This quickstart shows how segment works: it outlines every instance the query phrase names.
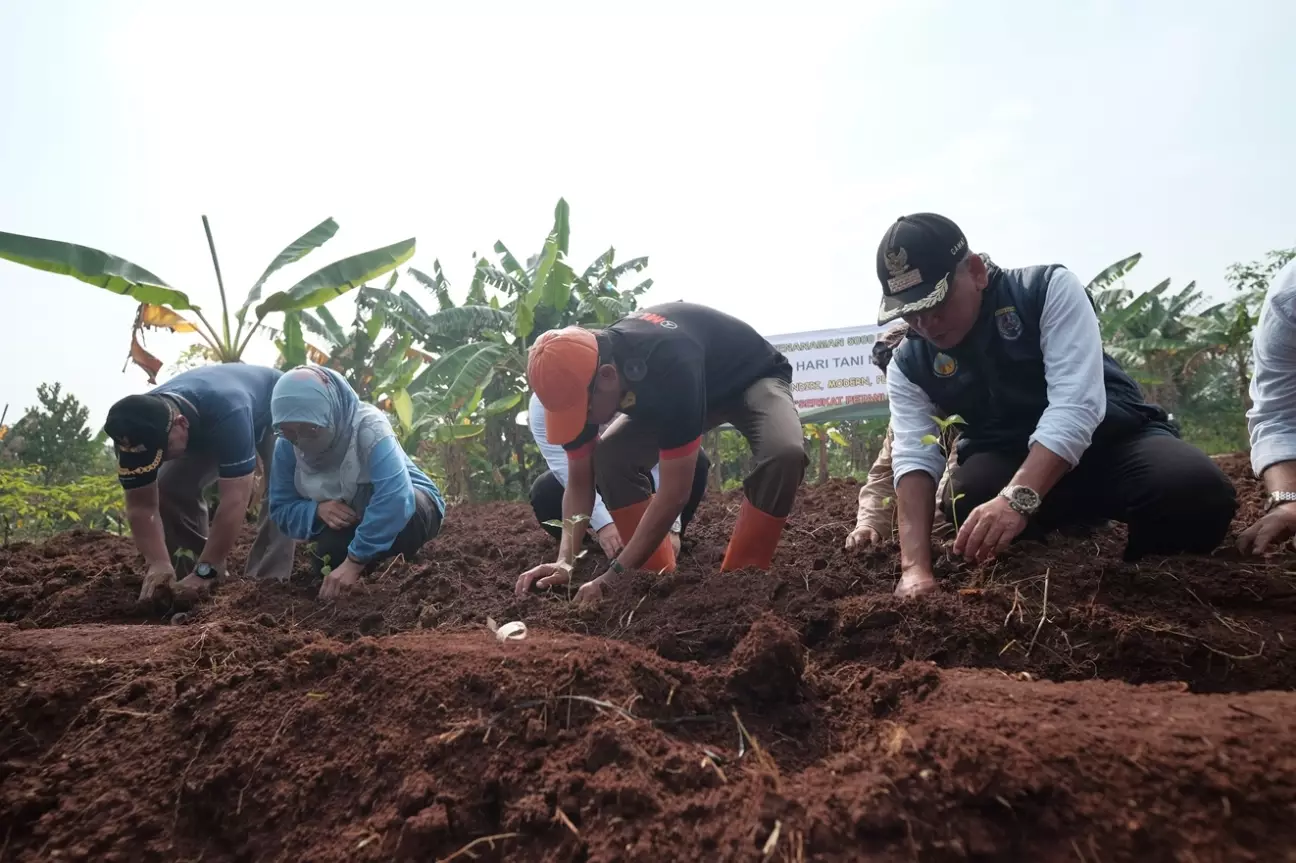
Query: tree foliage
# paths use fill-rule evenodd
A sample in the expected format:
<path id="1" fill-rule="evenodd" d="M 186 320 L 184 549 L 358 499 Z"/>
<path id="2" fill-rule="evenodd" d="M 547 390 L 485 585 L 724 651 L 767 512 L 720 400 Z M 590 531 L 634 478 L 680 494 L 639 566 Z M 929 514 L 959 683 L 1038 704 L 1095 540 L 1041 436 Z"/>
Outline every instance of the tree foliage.
<path id="1" fill-rule="evenodd" d="M 53 484 L 47 483 L 40 468 L 32 465 L 0 468 L 0 538 L 7 547 L 11 541 L 39 539 L 58 531 L 79 527 L 111 530 L 120 534 L 124 527 L 124 496 L 114 475 L 84 476 L 72 481 Z"/>
<path id="2" fill-rule="evenodd" d="M 1239 450 L 1247 448 L 1245 413 L 1250 405 L 1252 335 L 1270 279 L 1296 255 L 1296 248 L 1272 251 L 1260 260 L 1231 266 L 1224 277 L 1230 289 L 1223 302 L 1208 302 L 1194 282 L 1175 292 L 1167 279 L 1140 293 L 1125 286 L 1124 280 L 1142 256 L 1134 255 L 1106 268 L 1089 286 L 1099 317 L 1105 348 L 1143 388 L 1147 396 L 1170 412 L 1180 424 L 1185 438 L 1211 452 Z"/>
<path id="3" fill-rule="evenodd" d="M 20 462 L 38 469 L 41 483 L 48 486 L 68 482 L 90 473 L 103 473 L 106 466 L 105 436 L 93 434 L 87 424 L 89 411 L 73 394 L 63 392 L 61 384 L 57 383 L 42 384 L 37 387 L 38 405 L 33 407 L 15 424 L 7 444 Z"/>
<path id="4" fill-rule="evenodd" d="M 243 303 L 232 313 L 209 222 L 205 215 L 202 220 L 221 300 L 220 328 L 213 325 L 199 306 L 194 305 L 186 293 L 174 288 L 149 271 L 124 259 L 85 246 L 0 231 L 0 257 L 36 269 L 68 276 L 106 290 L 131 297 L 138 302 L 128 359 L 145 370 L 152 384 L 163 363 L 147 351 L 140 340 L 144 330 L 150 328 L 197 334 L 220 362 L 238 362 L 268 313 L 289 313 L 313 308 L 397 268 L 413 255 L 416 243 L 414 238 L 337 260 L 262 300 L 262 293 L 268 279 L 282 268 L 300 260 L 335 236 L 339 225 L 331 218 L 325 220 L 282 249 L 251 287 Z M 181 310 L 191 312 L 197 323 L 180 314 Z M 255 315 L 249 324 L 249 310 Z"/>

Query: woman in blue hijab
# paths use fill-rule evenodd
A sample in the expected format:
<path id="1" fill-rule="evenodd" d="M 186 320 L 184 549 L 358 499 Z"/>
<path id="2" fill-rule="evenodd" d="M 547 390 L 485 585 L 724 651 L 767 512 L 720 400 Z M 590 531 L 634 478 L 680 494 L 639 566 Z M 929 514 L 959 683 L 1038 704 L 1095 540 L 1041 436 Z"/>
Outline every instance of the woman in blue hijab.
<path id="1" fill-rule="evenodd" d="M 343 377 L 329 368 L 305 365 L 285 373 L 275 385 L 271 400 L 272 423 L 278 435 L 270 479 L 271 520 L 287 535 L 299 541 L 313 541 L 316 572 L 329 568 L 318 597 L 331 600 L 356 583 L 371 563 L 398 555 L 412 556 L 438 533 L 446 508 L 439 490 L 400 448 L 387 416 L 373 405 L 362 403 Z"/>

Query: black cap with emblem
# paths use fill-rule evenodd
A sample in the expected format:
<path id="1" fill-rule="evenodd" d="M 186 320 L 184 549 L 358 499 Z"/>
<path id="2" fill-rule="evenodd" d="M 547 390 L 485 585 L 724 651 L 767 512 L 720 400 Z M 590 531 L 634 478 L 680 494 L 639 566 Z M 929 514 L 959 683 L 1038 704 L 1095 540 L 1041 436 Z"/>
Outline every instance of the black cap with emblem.
<path id="1" fill-rule="evenodd" d="M 129 396 L 120 400 L 110 408 L 103 430 L 114 443 L 119 464 L 118 472 L 120 484 L 126 489 L 141 488 L 154 482 L 163 459 L 170 431 L 178 412 L 171 400 L 159 395 L 144 394 Z"/>
<path id="2" fill-rule="evenodd" d="M 888 229 L 879 246 L 877 254 L 877 272 L 884 292 L 877 323 L 883 324 L 902 316 L 923 311 L 935 306 L 945 299 L 954 269 L 968 254 L 968 243 L 962 231 L 953 221 L 934 213 L 921 213 L 901 217 Z"/>

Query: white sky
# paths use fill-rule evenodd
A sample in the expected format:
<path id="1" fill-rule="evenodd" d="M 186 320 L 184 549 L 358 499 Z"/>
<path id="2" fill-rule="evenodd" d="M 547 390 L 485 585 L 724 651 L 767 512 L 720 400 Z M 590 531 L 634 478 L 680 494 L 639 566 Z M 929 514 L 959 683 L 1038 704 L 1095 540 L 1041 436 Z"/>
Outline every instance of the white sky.
<path id="1" fill-rule="evenodd" d="M 911 2 L 828 4 L 720 3 L 476 3 L 469 18 L 451 3 L 115 2 L 108 0 L 0 2 L 0 229 L 99 247 L 148 268 L 216 314 L 219 305 L 199 216 L 209 214 L 234 306 L 279 248 L 328 215 L 342 224 L 336 239 L 271 282 L 278 289 L 343 255 L 417 235 L 416 267 L 440 258 L 460 297 L 467 289 L 473 254 L 503 239 L 521 259 L 539 248 L 560 195 L 571 203 L 573 262 L 581 267 L 612 243 L 623 258 L 649 254 L 656 302 L 686 298 L 735 313 L 768 334 L 874 322 L 879 294 L 873 257 L 882 231 L 902 213 L 934 209 L 960 222 L 973 247 L 1007 266 L 1062 262 L 1085 278 L 1129 252 L 1146 253 L 1132 286 L 1148 287 L 1168 275 L 1221 293 L 1225 266 L 1296 242 L 1295 2 Z M 35 402 L 36 384 L 58 380 L 88 404 L 96 426 L 117 397 L 147 389 L 142 371 L 122 371 L 134 308 L 130 299 L 0 261 L 0 404 L 11 403 L 10 421 Z M 157 334 L 148 346 L 169 360 L 188 340 Z"/>

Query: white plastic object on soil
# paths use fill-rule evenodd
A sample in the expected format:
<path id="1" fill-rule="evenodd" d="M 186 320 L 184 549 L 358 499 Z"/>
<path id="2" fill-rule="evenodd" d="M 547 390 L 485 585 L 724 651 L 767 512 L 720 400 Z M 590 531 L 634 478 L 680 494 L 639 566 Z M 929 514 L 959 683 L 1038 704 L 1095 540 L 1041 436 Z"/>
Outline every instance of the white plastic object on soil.
<path id="1" fill-rule="evenodd" d="M 527 635 L 527 628 L 525 623 L 521 621 L 514 621 L 499 625 L 493 619 L 488 617 L 486 621 L 487 628 L 494 633 L 497 639 L 502 642 L 514 640 L 524 640 Z"/>

